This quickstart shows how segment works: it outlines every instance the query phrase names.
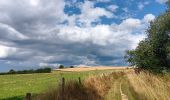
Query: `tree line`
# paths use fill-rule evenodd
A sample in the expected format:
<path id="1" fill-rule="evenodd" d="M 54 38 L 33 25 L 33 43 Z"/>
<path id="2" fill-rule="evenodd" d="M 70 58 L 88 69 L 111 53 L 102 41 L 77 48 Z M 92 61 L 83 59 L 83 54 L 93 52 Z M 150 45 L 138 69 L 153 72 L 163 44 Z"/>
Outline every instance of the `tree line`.
<path id="1" fill-rule="evenodd" d="M 13 69 L 9 70 L 8 72 L 0 73 L 0 75 L 14 74 L 26 74 L 39 73 L 51 73 L 52 69 L 49 67 L 44 67 L 46 68 L 41 68 L 34 70 L 35 69 L 25 70 L 21 70 L 17 71 Z"/>

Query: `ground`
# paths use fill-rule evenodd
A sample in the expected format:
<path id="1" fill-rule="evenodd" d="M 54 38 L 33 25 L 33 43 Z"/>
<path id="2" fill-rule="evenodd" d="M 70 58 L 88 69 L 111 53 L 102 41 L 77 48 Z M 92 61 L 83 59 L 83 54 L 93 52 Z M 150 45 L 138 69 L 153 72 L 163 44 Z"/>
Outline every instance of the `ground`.
<path id="1" fill-rule="evenodd" d="M 96 67 L 94 68 L 74 68 L 62 69 L 62 71 L 55 70 L 51 73 L 47 73 L 29 74 L 25 74 L 7 75 L 0 75 L 0 99 L 7 99 L 12 100 L 17 98 L 20 99 L 24 97 L 26 93 L 30 92 L 35 94 L 40 93 L 49 89 L 55 86 L 61 81 L 61 77 L 65 77 L 67 81 L 67 79 L 78 79 L 78 77 L 81 77 L 83 80 L 86 76 L 87 77 L 90 75 L 98 74 L 112 71 L 118 68 L 105 68 L 101 67 L 101 68 Z M 73 72 L 67 72 L 71 70 Z M 81 72 L 77 72 L 78 70 L 80 71 L 81 69 Z M 111 70 L 106 70 L 108 69 L 113 69 Z M 101 70 L 98 70 L 99 69 Z M 73 71 L 74 70 L 76 71 Z M 92 70 L 94 71 L 91 71 Z"/>
<path id="2" fill-rule="evenodd" d="M 157 75 L 146 72 L 142 72 L 139 74 L 135 74 L 133 68 L 129 67 L 130 68 L 124 67 L 89 67 L 85 66 L 87 67 L 75 68 L 59 69 L 52 71 L 52 73 L 27 74 L 5 75 L 0 75 L 0 99 L 7 100 L 21 100 L 25 97 L 26 93 L 31 93 L 34 95 L 45 93 L 50 90 L 56 87 L 61 83 L 61 79 L 64 77 L 67 83 L 69 83 L 69 80 L 79 80 L 79 76 L 84 82 L 89 81 L 86 83 L 90 83 L 89 87 L 90 86 L 93 86 L 97 88 L 106 95 L 102 95 L 104 99 L 105 100 L 168 100 L 170 97 L 170 91 L 169 93 L 170 85 L 169 87 L 170 81 L 170 74 L 168 73 L 164 75 Z M 106 92 L 106 89 L 101 87 L 108 87 L 109 85 L 109 88 Z M 105 92 L 101 91 L 103 88 Z M 107 81 L 109 82 L 105 82 L 105 78 Z M 106 75 L 110 75 L 109 77 Z"/>

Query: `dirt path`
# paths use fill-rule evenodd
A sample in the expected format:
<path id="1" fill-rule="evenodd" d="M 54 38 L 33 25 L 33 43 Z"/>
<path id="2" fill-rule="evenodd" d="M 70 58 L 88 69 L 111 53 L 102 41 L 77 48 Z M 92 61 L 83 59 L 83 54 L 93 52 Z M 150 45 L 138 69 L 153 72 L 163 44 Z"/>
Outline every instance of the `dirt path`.
<path id="1" fill-rule="evenodd" d="M 121 87 L 122 83 L 120 83 L 120 91 L 122 100 L 128 100 L 128 96 L 122 92 L 122 88 Z"/>

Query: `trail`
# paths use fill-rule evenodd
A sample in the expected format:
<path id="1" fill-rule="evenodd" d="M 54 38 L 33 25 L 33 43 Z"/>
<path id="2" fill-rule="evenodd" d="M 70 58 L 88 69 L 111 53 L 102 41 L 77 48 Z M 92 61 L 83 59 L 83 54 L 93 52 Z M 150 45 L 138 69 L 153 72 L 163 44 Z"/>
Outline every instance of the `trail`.
<path id="1" fill-rule="evenodd" d="M 121 87 L 122 83 L 120 83 L 120 91 L 122 100 L 128 100 L 128 96 L 122 92 L 122 88 Z"/>

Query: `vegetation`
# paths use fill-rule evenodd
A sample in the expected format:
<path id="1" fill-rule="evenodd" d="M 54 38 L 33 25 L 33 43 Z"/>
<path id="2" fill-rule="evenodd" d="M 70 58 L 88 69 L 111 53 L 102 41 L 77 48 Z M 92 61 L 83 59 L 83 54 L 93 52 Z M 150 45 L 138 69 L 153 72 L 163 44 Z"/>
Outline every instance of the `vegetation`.
<path id="1" fill-rule="evenodd" d="M 65 65 L 60 65 L 59 68 L 60 69 L 66 68 L 63 66 Z"/>
<path id="2" fill-rule="evenodd" d="M 34 94 L 38 94 L 48 90 L 52 90 L 53 88 L 58 87 L 55 85 L 58 85 L 61 81 L 61 77 L 63 77 L 67 80 L 65 81 L 74 80 L 78 80 L 78 77 L 80 77 L 82 81 L 83 80 L 87 77 L 91 75 L 96 75 L 98 74 L 111 72 L 114 70 L 102 70 L 104 71 L 96 70 L 98 71 L 94 71 L 78 72 L 67 72 L 53 71 L 50 73 L 43 73 L 25 74 L 14 74 L 4 75 L 0 75 L 0 100 L 2 99 L 9 100 L 23 100 L 23 98 L 26 94 L 26 93 L 30 92 Z"/>
<path id="3" fill-rule="evenodd" d="M 70 66 L 70 68 L 74 68 L 74 66 Z"/>
<path id="4" fill-rule="evenodd" d="M 112 72 L 112 73 L 97 75 L 98 76 L 93 76 L 93 75 L 88 77 L 88 78 L 84 80 L 82 84 L 81 84 L 77 81 L 70 81 L 65 85 L 64 90 L 64 92 L 62 88 L 61 89 L 61 85 L 58 85 L 58 88 L 56 88 L 40 95 L 37 98 L 36 96 L 36 100 L 69 100 L 104 100 L 104 98 L 107 93 L 111 87 L 112 85 L 113 79 L 117 79 L 120 76 L 124 74 L 121 72 Z"/>
<path id="5" fill-rule="evenodd" d="M 35 97 L 36 100 L 87 100 L 120 100 L 124 99 L 135 100 L 168 100 L 170 97 L 169 88 L 170 90 L 169 82 L 170 84 L 170 79 L 169 74 L 163 75 L 164 76 L 152 74 L 148 72 L 142 72 L 139 74 L 135 74 L 133 70 L 130 69 L 123 72 L 124 71 L 112 72 L 107 74 L 93 75 L 86 78 L 85 79 L 81 85 L 77 80 L 72 80 L 66 83 L 65 87 L 64 88 L 64 93 L 62 90 L 61 85 L 51 90 L 47 91 L 46 92 Z"/>
<path id="6" fill-rule="evenodd" d="M 133 94 L 136 94 L 132 96 L 136 98 L 136 99 L 133 100 L 168 100 L 170 97 L 170 93 L 169 91 L 170 87 L 169 82 L 170 84 L 170 76 L 169 74 L 163 75 L 164 76 L 152 74 L 148 72 L 141 72 L 141 73 L 137 75 L 138 74 L 132 73 L 127 75 L 127 78 L 130 85 L 130 88 L 133 89 Z"/>
<path id="7" fill-rule="evenodd" d="M 124 70 L 101 70 L 81 72 L 68 72 L 54 71 L 51 73 L 29 74 L 24 74 L 4 75 L 0 75 L 0 81 L 1 79 L 0 88 L 0 99 L 11 100 L 21 100 L 24 98 L 25 94 L 29 92 L 33 93 L 33 98 L 36 100 L 57 100 L 63 98 L 63 94 L 65 99 L 62 100 L 85 100 L 97 100 L 111 100 L 122 100 L 122 95 L 124 94 L 130 100 L 167 100 L 167 98 L 170 98 L 170 92 L 169 94 L 170 85 L 169 87 L 170 81 L 170 74 L 160 75 L 161 74 L 158 75 L 152 74 L 148 72 L 142 72 L 139 74 L 135 74 L 133 70 L 134 69 L 128 69 Z M 64 77 L 66 81 L 66 83 L 64 89 L 64 94 L 61 90 L 61 78 Z M 78 80 L 79 76 L 81 79 L 81 85 Z"/>
<path id="8" fill-rule="evenodd" d="M 16 71 L 12 69 L 8 72 L 6 73 L 0 73 L 0 75 L 13 74 L 25 74 L 38 73 L 51 73 L 52 69 L 47 67 L 45 68 L 41 68 L 34 70 L 33 69 L 29 70 L 24 70 Z"/>
<path id="9" fill-rule="evenodd" d="M 150 23 L 150 26 L 147 31 L 147 36 L 144 40 L 140 42 L 135 50 L 133 50 L 127 51 L 127 55 L 125 57 L 130 64 L 133 65 L 138 66 L 136 67 L 140 68 L 154 72 L 161 72 L 164 70 L 169 70 L 170 68 L 170 10 L 166 10 L 168 11 L 166 13 L 161 15 L 154 20 L 154 21 Z"/>

